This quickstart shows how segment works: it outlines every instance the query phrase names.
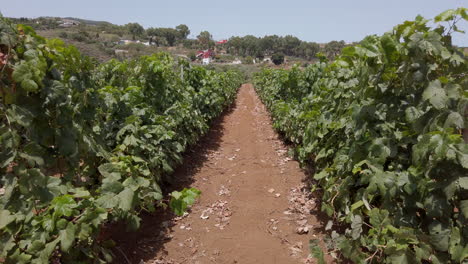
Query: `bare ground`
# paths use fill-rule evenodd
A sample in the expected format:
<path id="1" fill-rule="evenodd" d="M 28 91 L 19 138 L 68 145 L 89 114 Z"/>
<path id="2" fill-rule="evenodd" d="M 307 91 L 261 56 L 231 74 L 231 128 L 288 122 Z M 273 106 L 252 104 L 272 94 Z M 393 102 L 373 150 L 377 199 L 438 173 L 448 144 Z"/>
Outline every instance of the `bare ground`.
<path id="1" fill-rule="evenodd" d="M 298 163 L 287 156 L 287 148 L 273 130 L 269 115 L 250 84 L 245 84 L 240 89 L 236 101 L 232 108 L 216 122 L 206 137 L 185 158 L 184 165 L 177 170 L 173 178 L 178 180 L 173 184 L 173 188 L 194 187 L 202 191 L 201 197 L 184 217 L 175 217 L 169 212 L 165 211 L 154 216 L 144 214 L 142 226 L 137 233 L 128 233 L 119 230 L 114 238 L 119 246 L 116 251 L 116 263 L 296 263 L 315 263 L 309 256 L 308 240 L 314 238 L 322 240 L 325 218 L 319 214 L 316 202 L 305 183 L 307 176 L 300 168 Z M 331 263 L 332 259 L 327 256 L 326 261 Z"/>

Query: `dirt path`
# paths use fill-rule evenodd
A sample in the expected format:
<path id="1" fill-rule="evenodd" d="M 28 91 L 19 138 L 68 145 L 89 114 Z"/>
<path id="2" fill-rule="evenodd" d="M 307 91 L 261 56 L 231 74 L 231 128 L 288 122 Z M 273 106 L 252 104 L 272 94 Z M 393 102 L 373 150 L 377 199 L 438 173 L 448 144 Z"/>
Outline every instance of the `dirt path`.
<path id="1" fill-rule="evenodd" d="M 251 85 L 247 84 L 241 87 L 235 104 L 230 112 L 223 116 L 210 132 L 186 159 L 182 168 L 178 169 L 174 178 L 181 180 L 174 185 L 196 187 L 202 191 L 202 196 L 186 216 L 173 219 L 167 215 L 162 218 L 148 217 L 144 219 L 142 229 L 134 236 L 123 236 L 124 244 L 120 249 L 120 263 L 304 263 L 315 263 L 306 259 L 309 253 L 308 246 L 309 239 L 319 236 L 323 224 L 310 211 L 315 211 L 315 203 L 302 182 L 306 177 L 297 162 L 287 157 L 287 149 L 273 130 L 268 114 Z"/>

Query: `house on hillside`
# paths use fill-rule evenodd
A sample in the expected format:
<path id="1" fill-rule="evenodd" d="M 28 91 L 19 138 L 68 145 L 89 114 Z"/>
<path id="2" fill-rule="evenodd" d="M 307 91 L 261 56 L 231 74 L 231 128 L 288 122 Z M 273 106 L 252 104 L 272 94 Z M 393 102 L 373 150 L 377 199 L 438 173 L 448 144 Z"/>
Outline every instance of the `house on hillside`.
<path id="1" fill-rule="evenodd" d="M 68 28 L 70 27 L 77 26 L 81 23 L 75 20 L 68 19 L 64 19 L 60 21 L 59 22 L 59 26 L 62 27 Z"/>
<path id="2" fill-rule="evenodd" d="M 116 44 L 123 45 L 127 45 L 133 43 L 142 43 L 138 40 L 121 40 Z M 143 43 L 143 44 L 147 45 L 144 43 Z"/>
<path id="3" fill-rule="evenodd" d="M 216 55 L 215 54 L 212 50 L 208 49 L 209 50 L 199 51 L 196 56 L 196 57 L 200 59 L 202 59 L 202 63 L 203 65 L 207 65 L 211 63 L 212 62 L 212 58 Z"/>
<path id="4" fill-rule="evenodd" d="M 223 55 L 227 54 L 227 52 L 225 48 L 225 44 L 229 41 L 227 40 L 220 40 L 222 41 L 218 41 L 214 44 L 216 44 L 215 49 L 216 54 Z"/>

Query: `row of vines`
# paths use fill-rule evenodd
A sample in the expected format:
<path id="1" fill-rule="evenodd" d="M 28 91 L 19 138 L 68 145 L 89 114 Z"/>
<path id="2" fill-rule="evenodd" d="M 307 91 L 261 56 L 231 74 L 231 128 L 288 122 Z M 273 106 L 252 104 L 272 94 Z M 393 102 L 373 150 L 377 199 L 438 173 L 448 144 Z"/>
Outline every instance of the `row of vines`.
<path id="1" fill-rule="evenodd" d="M 419 16 L 413 21 L 407 21 L 381 36 L 367 36 L 359 45 L 347 47 L 334 62 L 321 61 L 304 69 L 294 68 L 289 70 L 267 69 L 255 76 L 255 87 L 272 115 L 275 127 L 294 145 L 297 158 L 310 169 L 321 197 L 321 209 L 332 219 L 325 228 L 331 233 L 327 244 L 332 252 L 341 254 L 341 258 L 357 263 L 468 263 L 468 140 L 467 136 L 468 96 L 468 62 L 462 51 L 451 44 L 452 35 L 462 33 L 456 24 L 460 20 L 468 21 L 467 8 L 443 12 L 433 20 L 427 20 Z M 323 254 L 316 248 L 312 251 L 322 261 Z"/>
<path id="2" fill-rule="evenodd" d="M 176 62 L 168 55 L 163 53 L 123 62 L 115 61 L 99 64 L 58 40 L 47 40 L 39 36 L 29 27 L 11 24 L 8 20 L 0 17 L 0 262 L 9 263 L 103 263 L 112 261 L 111 241 L 102 240 L 102 225 L 118 221 L 125 221 L 130 228 L 138 228 L 142 211 L 154 211 L 157 206 L 170 206 L 179 216 L 200 192 L 192 188 L 173 193 L 170 201 L 164 200 L 160 184 L 171 181 L 171 174 L 176 166 L 181 163 L 183 152 L 206 132 L 211 120 L 219 115 L 233 100 L 242 80 L 240 74 L 233 72 L 215 72 L 199 67 L 193 67 L 183 60 Z"/>

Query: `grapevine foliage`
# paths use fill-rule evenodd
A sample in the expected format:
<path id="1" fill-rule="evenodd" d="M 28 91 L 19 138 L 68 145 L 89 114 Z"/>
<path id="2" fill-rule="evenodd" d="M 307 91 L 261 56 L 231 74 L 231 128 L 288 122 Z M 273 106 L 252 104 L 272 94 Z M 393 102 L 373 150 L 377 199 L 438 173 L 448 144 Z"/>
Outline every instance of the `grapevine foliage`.
<path id="1" fill-rule="evenodd" d="M 321 61 L 304 69 L 279 70 L 267 69 L 255 76 L 255 86 L 272 115 L 275 127 L 289 140 L 296 145 L 296 154 L 299 160 L 313 168 L 313 176 L 322 192 L 321 209 L 333 219 L 326 228 L 337 227 L 331 234 L 330 244 L 341 251 L 344 257 L 358 263 L 466 263 L 468 255 L 468 145 L 462 136 L 467 134 L 468 98 L 467 58 L 451 43 L 451 34 L 458 29 L 455 22 L 461 19 L 468 20 L 467 9 L 461 8 L 444 12 L 433 20 L 434 28 L 428 26 L 429 21 L 419 16 L 413 21 L 407 21 L 381 36 L 367 36 L 359 45 L 347 47 L 334 62 Z M 321 256 L 314 250 L 316 256 Z"/>
<path id="2" fill-rule="evenodd" d="M 138 216 L 141 211 L 154 211 L 155 206 L 162 205 L 161 181 L 170 181 L 170 174 L 182 160 L 182 153 L 207 132 L 210 121 L 221 113 L 233 100 L 241 81 L 240 74 L 233 72 L 216 72 L 193 66 L 184 61 L 175 62 L 168 54 L 163 53 L 123 62 L 114 60 L 100 65 L 59 40 L 48 40 L 39 36 L 29 27 L 12 25 L 7 19 L 0 19 L 0 263 L 97 263 L 110 262 L 112 257 L 109 247 L 112 243 L 103 240 L 101 231 L 104 224 L 116 221 L 126 221 L 131 228 L 138 228 L 140 220 Z M 173 193 L 170 206 L 180 215 L 200 193 L 195 188 Z"/>

